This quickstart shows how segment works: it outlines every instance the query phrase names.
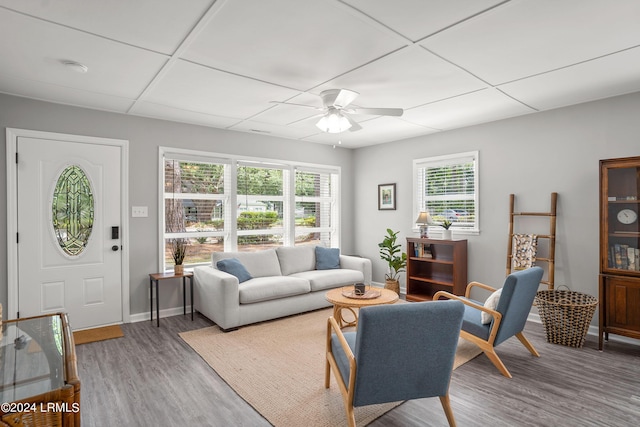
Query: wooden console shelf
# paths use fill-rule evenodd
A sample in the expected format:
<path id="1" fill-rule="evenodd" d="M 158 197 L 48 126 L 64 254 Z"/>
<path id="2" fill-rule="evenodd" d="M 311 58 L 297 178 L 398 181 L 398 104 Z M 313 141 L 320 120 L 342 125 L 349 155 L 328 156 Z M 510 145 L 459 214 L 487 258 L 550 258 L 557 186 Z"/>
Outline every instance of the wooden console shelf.
<path id="1" fill-rule="evenodd" d="M 437 291 L 443 290 L 459 295 L 464 295 L 467 284 L 467 240 L 443 240 L 423 238 L 407 238 L 407 249 L 408 259 L 407 264 L 406 297 L 407 301 L 429 301 Z"/>

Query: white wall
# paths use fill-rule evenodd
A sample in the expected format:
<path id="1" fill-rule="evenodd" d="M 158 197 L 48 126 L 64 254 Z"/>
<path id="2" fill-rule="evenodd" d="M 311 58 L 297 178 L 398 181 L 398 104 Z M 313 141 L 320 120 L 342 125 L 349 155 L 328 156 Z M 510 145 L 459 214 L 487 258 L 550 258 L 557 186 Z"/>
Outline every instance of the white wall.
<path id="1" fill-rule="evenodd" d="M 388 227 L 399 232 L 406 249 L 406 237 L 418 235 L 412 231 L 414 216 L 412 205 L 412 159 L 446 154 L 479 150 L 480 167 L 480 235 L 468 237 L 468 279 L 501 286 L 505 276 L 508 233 L 509 194 L 516 194 L 516 211 L 550 211 L 550 193 L 558 192 L 558 207 L 556 261 L 556 285 L 567 285 L 573 290 L 598 295 L 599 235 L 599 159 L 640 155 L 640 93 L 609 99 L 411 139 L 387 144 L 358 149 L 355 156 L 355 248 L 358 253 L 374 260 L 373 281 L 384 282 L 385 263 L 379 259 L 377 246 Z M 377 211 L 377 184 L 397 182 L 397 211 Z M 538 228 L 539 224 L 528 224 L 524 227 Z M 520 232 L 542 232 L 524 229 Z M 544 222 L 544 230 L 548 230 L 548 222 Z"/>
<path id="2" fill-rule="evenodd" d="M 19 98 L 0 94 L 0 141 L 4 141 L 6 127 L 129 140 L 130 183 L 129 188 L 129 206 L 149 206 L 149 218 L 130 218 L 130 287 L 131 315 L 148 313 L 149 307 L 148 292 L 148 274 L 158 272 L 158 220 L 157 203 L 158 191 L 157 178 L 158 146 L 176 147 L 220 153 L 229 153 L 257 157 L 290 160 L 319 164 L 333 165 L 342 167 L 342 228 L 341 241 L 344 252 L 353 252 L 352 202 L 353 194 L 352 151 L 324 145 L 230 131 L 78 108 Z M 0 270 L 5 279 L 0 279 L 0 302 L 6 307 L 7 298 L 6 165 L 6 153 L 4 149 L 0 151 L 0 224 L 4 224 L 0 229 Z M 161 309 L 182 306 L 181 287 L 177 286 L 171 291 L 165 285 L 161 298 Z"/>

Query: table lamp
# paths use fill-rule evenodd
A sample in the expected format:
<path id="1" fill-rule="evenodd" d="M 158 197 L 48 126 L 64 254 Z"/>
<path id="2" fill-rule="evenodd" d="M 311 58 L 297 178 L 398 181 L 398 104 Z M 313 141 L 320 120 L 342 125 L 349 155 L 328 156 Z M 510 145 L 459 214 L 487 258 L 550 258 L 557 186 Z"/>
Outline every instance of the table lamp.
<path id="1" fill-rule="evenodd" d="M 428 238 L 428 226 L 431 222 L 430 217 L 428 213 L 424 211 L 421 211 L 418 217 L 415 222 L 419 226 L 420 230 L 420 238 Z"/>

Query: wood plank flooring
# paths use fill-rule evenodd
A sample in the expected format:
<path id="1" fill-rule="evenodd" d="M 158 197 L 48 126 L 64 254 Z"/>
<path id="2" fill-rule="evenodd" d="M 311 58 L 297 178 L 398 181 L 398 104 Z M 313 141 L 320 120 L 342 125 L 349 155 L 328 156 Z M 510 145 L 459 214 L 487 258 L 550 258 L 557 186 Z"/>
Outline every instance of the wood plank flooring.
<path id="1" fill-rule="evenodd" d="M 610 341 L 603 352 L 597 351 L 597 336 L 588 336 L 584 349 L 577 349 L 546 343 L 541 324 L 529 323 L 524 331 L 542 356 L 536 359 L 514 338 L 500 345 L 497 351 L 514 378 L 504 378 L 483 354 L 453 372 L 450 390 L 452 406 L 458 426 L 610 426 L 615 427 L 638 426 L 640 418 L 640 345 Z M 149 321 L 123 325 L 124 338 L 81 345 L 77 347 L 79 373 L 81 380 L 82 426 L 270 426 L 268 422 L 240 397 L 193 351 L 177 336 L 179 332 L 213 325 L 208 319 L 196 313 L 195 321 L 191 323 L 190 316 L 177 316 L 161 319 L 161 328 Z M 438 398 L 407 401 L 372 423 L 371 427 L 394 426 L 447 426 L 446 420 Z M 345 420 L 336 420 L 336 425 L 343 425 Z"/>

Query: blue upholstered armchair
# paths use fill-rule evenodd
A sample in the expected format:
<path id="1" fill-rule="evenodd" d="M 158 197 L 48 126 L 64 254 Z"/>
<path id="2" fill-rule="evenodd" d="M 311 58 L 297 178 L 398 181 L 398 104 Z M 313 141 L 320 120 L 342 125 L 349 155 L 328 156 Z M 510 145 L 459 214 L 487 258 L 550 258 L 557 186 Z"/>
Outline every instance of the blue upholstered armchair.
<path id="1" fill-rule="evenodd" d="M 533 356 L 539 357 L 539 354 L 528 339 L 524 336 L 523 331 L 543 274 L 543 269 L 539 267 L 534 267 L 510 274 L 505 280 L 503 287 L 499 290 L 487 285 L 473 281 L 467 286 L 465 297 L 457 296 L 443 291 L 437 292 L 434 296 L 434 300 L 444 297 L 461 301 L 466 305 L 461 333 L 461 337 L 477 344 L 503 375 L 511 379 L 512 376 L 496 353 L 495 347 L 513 336 L 517 337 Z M 472 287 L 477 287 L 494 292 L 484 303 L 471 299 Z"/>
<path id="2" fill-rule="evenodd" d="M 349 426 L 355 427 L 354 407 L 428 397 L 439 397 L 450 425 L 454 426 L 455 422 L 449 399 L 448 390 L 464 309 L 463 304 L 457 301 L 439 301 L 365 307 L 360 309 L 357 332 L 342 332 L 334 318 L 330 317 L 328 322 L 325 382 L 326 389 L 330 387 L 330 371 L 333 371 L 343 398 Z"/>

